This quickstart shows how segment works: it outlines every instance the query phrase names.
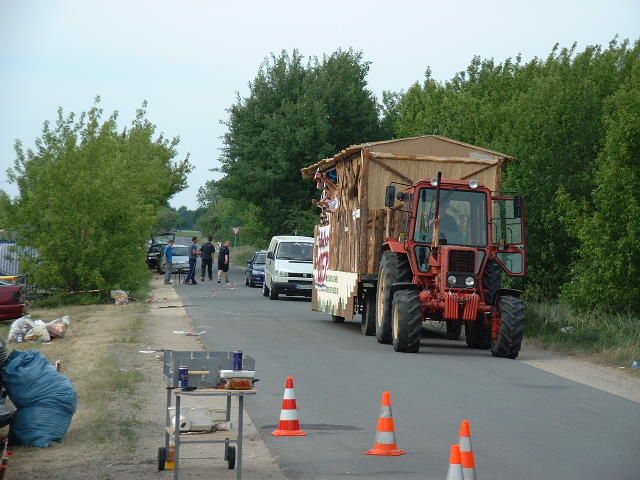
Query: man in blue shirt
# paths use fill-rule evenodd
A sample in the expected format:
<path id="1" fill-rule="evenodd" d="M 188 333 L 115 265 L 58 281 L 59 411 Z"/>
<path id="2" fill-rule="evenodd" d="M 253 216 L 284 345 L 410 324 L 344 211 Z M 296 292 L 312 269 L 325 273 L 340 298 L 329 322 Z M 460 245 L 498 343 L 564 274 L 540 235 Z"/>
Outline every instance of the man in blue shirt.
<path id="1" fill-rule="evenodd" d="M 199 251 L 199 247 L 197 243 L 198 238 L 194 236 L 192 239 L 192 243 L 189 249 L 189 264 L 190 268 L 189 273 L 185 281 L 185 284 L 196 285 L 195 277 L 197 258 Z"/>
<path id="2" fill-rule="evenodd" d="M 172 271 L 172 260 L 174 251 L 173 246 L 174 248 L 174 241 L 169 239 L 167 247 L 165 245 L 165 257 L 166 261 L 165 268 L 165 279 L 164 284 L 172 284 L 170 278 Z"/>

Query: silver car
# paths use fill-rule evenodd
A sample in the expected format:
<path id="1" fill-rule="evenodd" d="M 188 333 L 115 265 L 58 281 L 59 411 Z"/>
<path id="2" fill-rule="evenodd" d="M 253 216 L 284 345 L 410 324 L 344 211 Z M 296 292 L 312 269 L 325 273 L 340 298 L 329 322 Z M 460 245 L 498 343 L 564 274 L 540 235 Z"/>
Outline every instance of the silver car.
<path id="1" fill-rule="evenodd" d="M 189 273 L 189 247 L 185 245 L 174 245 L 174 248 L 172 270 L 173 273 Z M 160 260 L 160 273 L 164 273 L 166 265 L 165 249 L 163 249 Z"/>

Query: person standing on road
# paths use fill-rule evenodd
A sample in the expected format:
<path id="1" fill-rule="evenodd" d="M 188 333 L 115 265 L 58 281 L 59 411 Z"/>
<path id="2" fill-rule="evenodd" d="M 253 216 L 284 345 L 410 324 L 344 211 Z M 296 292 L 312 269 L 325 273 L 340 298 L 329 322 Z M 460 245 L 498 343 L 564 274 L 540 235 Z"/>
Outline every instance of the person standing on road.
<path id="1" fill-rule="evenodd" d="M 189 249 L 189 273 L 185 281 L 185 285 L 186 284 L 196 285 L 195 277 L 197 258 L 199 252 L 199 248 L 197 243 L 198 237 L 193 236 L 192 239 L 192 243 Z"/>
<path id="2" fill-rule="evenodd" d="M 172 284 L 171 280 L 170 280 L 172 272 L 172 261 L 174 250 L 174 241 L 170 239 L 164 249 L 165 259 L 166 260 L 165 265 L 165 277 L 164 284 Z"/>
<path id="3" fill-rule="evenodd" d="M 201 281 L 205 281 L 205 273 L 208 268 L 208 277 L 209 281 L 212 281 L 212 267 L 213 255 L 216 250 L 212 242 L 212 236 L 209 236 L 207 242 L 203 244 L 200 250 L 201 260 Z"/>
<path id="4" fill-rule="evenodd" d="M 224 273 L 225 283 L 229 283 L 229 279 L 228 275 L 230 254 L 229 249 L 231 242 L 227 240 L 221 247 L 219 251 L 218 260 L 218 267 L 217 282 L 221 284 L 221 278 Z"/>

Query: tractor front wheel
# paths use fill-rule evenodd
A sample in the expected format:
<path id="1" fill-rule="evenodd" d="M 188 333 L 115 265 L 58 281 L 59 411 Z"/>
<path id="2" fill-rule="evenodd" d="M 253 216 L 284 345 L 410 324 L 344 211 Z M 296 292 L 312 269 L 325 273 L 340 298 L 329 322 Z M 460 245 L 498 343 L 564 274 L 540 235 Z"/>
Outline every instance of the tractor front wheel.
<path id="1" fill-rule="evenodd" d="M 501 320 L 497 338 L 491 338 L 491 351 L 493 356 L 513 359 L 517 358 L 520 349 L 524 331 L 524 322 L 525 316 L 524 303 L 522 299 L 514 296 L 503 296 L 499 298 L 498 308 L 500 312 Z"/>
<path id="2" fill-rule="evenodd" d="M 455 321 L 451 320 L 446 322 L 446 326 L 447 338 L 450 340 L 459 340 L 461 334 L 462 326 L 462 321 Z"/>
<path id="3" fill-rule="evenodd" d="M 469 348 L 486 350 L 490 348 L 491 340 L 491 329 L 490 325 L 485 326 L 482 313 L 480 314 L 476 321 L 464 321 L 465 329 L 465 339 Z"/>
<path id="4" fill-rule="evenodd" d="M 407 256 L 404 254 L 387 251 L 383 253 L 380 264 L 377 291 L 376 320 L 376 336 L 379 343 L 386 344 L 392 343 L 392 331 L 391 323 L 393 303 L 392 294 L 392 284 L 402 282 L 410 282 L 412 278 L 412 274 Z"/>
<path id="5" fill-rule="evenodd" d="M 393 348 L 397 352 L 415 353 L 419 351 L 422 327 L 422 318 L 418 293 L 413 290 L 401 290 L 394 293 L 393 304 L 393 313 L 392 332 Z"/>

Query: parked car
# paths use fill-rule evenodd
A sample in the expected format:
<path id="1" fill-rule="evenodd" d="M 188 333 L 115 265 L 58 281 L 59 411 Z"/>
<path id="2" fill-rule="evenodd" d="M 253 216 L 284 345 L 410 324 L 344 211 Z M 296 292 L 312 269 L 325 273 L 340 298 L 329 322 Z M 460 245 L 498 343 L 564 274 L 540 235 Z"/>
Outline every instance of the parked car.
<path id="1" fill-rule="evenodd" d="M 189 273 L 189 247 L 185 245 L 174 245 L 174 249 L 172 266 L 172 273 Z M 159 266 L 159 273 L 165 273 L 166 261 L 165 252 L 163 248 L 161 255 Z"/>
<path id="2" fill-rule="evenodd" d="M 25 305 L 22 301 L 22 288 L 20 285 L 8 284 L 0 284 L 0 320 L 9 320 L 18 318 L 25 313 Z"/>
<path id="3" fill-rule="evenodd" d="M 289 296 L 300 296 L 311 297 L 313 280 L 313 252 L 314 238 L 299 236 L 274 236 L 271 241 L 267 253 L 267 257 L 265 265 L 265 278 L 263 284 L 263 295 L 268 296 L 273 300 L 277 300 L 280 293 Z"/>
<path id="4" fill-rule="evenodd" d="M 247 267 L 245 273 L 245 285 L 251 287 L 262 286 L 264 281 L 264 273 L 267 251 L 262 250 L 254 253 L 253 257 L 247 262 Z"/>
<path id="5" fill-rule="evenodd" d="M 149 268 L 159 268 L 159 261 L 163 250 L 167 243 L 151 243 L 148 249 L 147 258 L 146 262 Z"/>

